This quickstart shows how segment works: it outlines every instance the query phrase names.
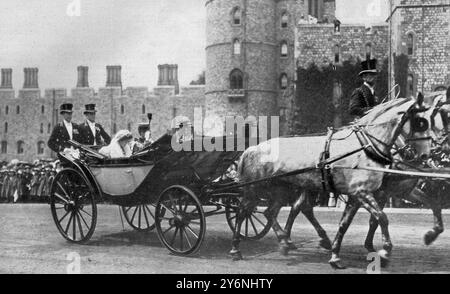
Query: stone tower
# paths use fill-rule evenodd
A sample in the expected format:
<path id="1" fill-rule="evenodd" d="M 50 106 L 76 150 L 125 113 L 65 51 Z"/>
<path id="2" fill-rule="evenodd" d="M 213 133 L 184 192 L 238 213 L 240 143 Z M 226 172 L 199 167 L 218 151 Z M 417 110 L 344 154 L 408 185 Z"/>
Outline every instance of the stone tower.
<path id="1" fill-rule="evenodd" d="M 391 31 L 390 62 L 393 65 L 395 57 L 402 54 L 408 56 L 408 68 L 406 88 L 406 96 L 416 96 L 418 92 L 426 92 L 438 90 L 442 90 L 450 86 L 450 0 L 426 0 L 422 1 L 412 0 L 390 0 L 390 16 L 388 20 Z M 395 75 L 395 67 L 392 66 L 390 73 L 390 82 L 393 86 L 396 82 Z"/>
<path id="2" fill-rule="evenodd" d="M 293 96 L 293 90 L 295 70 L 295 26 L 298 16 L 306 10 L 305 0 L 207 0 L 206 5 L 207 18 L 206 33 L 206 82 L 205 105 L 207 114 L 215 114 L 224 120 L 226 116 L 241 116 L 245 118 L 249 116 L 279 116 L 281 110 L 290 106 L 285 103 L 287 96 Z M 283 116 L 281 115 L 280 124 L 283 125 Z M 281 126 L 280 134 L 284 133 L 283 126 Z"/>

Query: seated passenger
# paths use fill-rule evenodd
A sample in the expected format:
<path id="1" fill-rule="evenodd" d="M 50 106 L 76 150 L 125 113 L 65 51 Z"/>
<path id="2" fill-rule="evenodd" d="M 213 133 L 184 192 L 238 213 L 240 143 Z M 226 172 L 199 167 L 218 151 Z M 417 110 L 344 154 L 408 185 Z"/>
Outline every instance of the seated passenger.
<path id="1" fill-rule="evenodd" d="M 98 152 L 110 158 L 119 158 L 130 157 L 132 154 L 132 150 L 130 146 L 130 142 L 132 141 L 133 137 L 131 133 L 127 130 L 119 130 L 112 140 L 110 144 L 100 149 Z"/>

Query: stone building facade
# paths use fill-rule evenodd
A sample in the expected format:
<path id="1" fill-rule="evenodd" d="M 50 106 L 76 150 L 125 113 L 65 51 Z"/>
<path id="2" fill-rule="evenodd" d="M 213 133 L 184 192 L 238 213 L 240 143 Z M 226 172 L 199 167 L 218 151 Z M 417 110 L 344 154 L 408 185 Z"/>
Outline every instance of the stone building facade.
<path id="1" fill-rule="evenodd" d="M 388 19 L 391 32 L 390 37 L 390 63 L 393 64 L 395 56 L 402 54 L 407 55 L 409 60 L 407 91 L 407 96 L 416 96 L 418 91 L 423 92 L 442 90 L 450 86 L 450 0 L 390 0 L 390 7 L 391 13 Z M 392 85 L 395 84 L 395 70 L 391 65 L 391 76 L 390 81 Z"/>
<path id="2" fill-rule="evenodd" d="M 96 120 L 103 125 L 106 131 L 111 134 L 121 129 L 129 129 L 137 137 L 137 125 L 142 122 L 148 122 L 146 113 L 153 113 L 151 128 L 153 137 L 157 138 L 171 128 L 171 122 L 174 117 L 181 115 L 193 120 L 194 107 L 204 107 L 204 86 L 190 86 L 178 88 L 177 71 L 176 65 L 161 65 L 159 75 L 158 86 L 151 91 L 145 87 L 122 87 L 120 66 L 107 66 L 106 86 L 97 90 L 89 87 L 88 76 L 88 68 L 84 66 L 78 67 L 78 77 L 77 86 L 68 93 L 66 89 L 45 89 L 43 95 L 38 86 L 38 68 L 24 68 L 24 87 L 18 91 L 18 96 L 12 86 L 12 69 L 2 69 L 2 83 L 0 89 L 0 160 L 9 160 L 16 159 L 30 161 L 40 158 L 48 158 L 54 156 L 46 144 L 55 124 L 62 120 L 59 114 L 59 106 L 64 103 L 74 103 L 73 121 L 79 123 L 84 120 L 83 110 L 85 104 L 96 103 L 98 109 Z"/>

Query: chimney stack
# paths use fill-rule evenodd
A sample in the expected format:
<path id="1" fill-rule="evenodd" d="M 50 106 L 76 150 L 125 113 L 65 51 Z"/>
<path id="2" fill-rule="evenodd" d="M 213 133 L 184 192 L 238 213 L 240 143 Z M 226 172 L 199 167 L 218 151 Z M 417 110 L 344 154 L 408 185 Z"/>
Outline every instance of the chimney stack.
<path id="1" fill-rule="evenodd" d="M 10 68 L 6 68 L 8 69 L 1 69 L 1 83 L 0 88 L 7 89 L 12 89 L 12 69 Z"/>
<path id="2" fill-rule="evenodd" d="M 106 87 L 122 87 L 121 76 L 121 66 L 107 66 L 107 78 Z"/>
<path id="3" fill-rule="evenodd" d="M 77 71 L 78 69 L 78 77 L 77 88 L 87 88 L 89 87 L 88 76 L 88 69 L 90 69 L 86 66 L 78 66 Z"/>
<path id="4" fill-rule="evenodd" d="M 35 89 L 39 88 L 38 83 L 38 68 L 24 68 L 24 84 L 23 88 L 26 89 Z"/>
<path id="5" fill-rule="evenodd" d="M 175 86 L 175 94 L 179 93 L 178 72 L 178 65 L 176 64 L 165 64 L 163 65 L 158 65 L 159 76 L 158 79 L 158 86 Z"/>

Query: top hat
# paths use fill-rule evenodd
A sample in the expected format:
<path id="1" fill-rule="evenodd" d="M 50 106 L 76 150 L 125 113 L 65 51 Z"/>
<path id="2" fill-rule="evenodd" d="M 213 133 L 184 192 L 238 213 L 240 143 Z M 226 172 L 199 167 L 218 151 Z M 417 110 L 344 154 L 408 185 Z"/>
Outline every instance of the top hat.
<path id="1" fill-rule="evenodd" d="M 138 132 L 145 132 L 149 130 L 150 130 L 150 128 L 149 123 L 139 123 L 138 126 Z"/>
<path id="2" fill-rule="evenodd" d="M 361 76 L 366 73 L 376 74 L 378 73 L 377 68 L 377 59 L 369 59 L 371 60 L 366 60 L 362 62 L 361 63 L 362 71 L 357 75 L 360 76 Z"/>
<path id="3" fill-rule="evenodd" d="M 61 115 L 63 113 L 72 113 L 73 111 L 72 112 L 73 106 L 73 104 L 69 103 L 65 103 L 60 106 L 60 111 Z"/>
<path id="4" fill-rule="evenodd" d="M 86 106 L 85 104 L 85 109 L 84 114 L 90 113 L 94 113 L 95 114 L 97 112 L 95 108 L 96 106 L 96 104 L 87 104 Z"/>

